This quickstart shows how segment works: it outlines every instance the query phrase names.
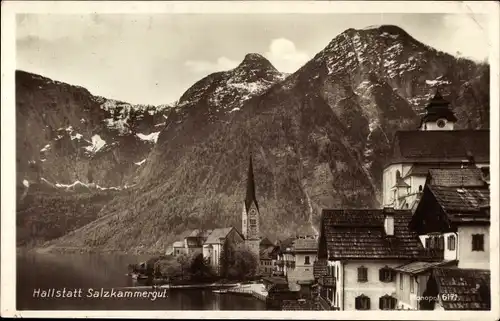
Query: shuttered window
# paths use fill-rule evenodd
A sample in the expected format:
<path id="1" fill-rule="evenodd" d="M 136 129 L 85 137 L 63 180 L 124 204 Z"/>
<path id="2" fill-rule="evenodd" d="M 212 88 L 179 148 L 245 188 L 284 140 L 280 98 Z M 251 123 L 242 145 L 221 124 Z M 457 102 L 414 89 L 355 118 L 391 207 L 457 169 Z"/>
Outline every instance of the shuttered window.
<path id="1" fill-rule="evenodd" d="M 391 310 L 395 309 L 397 303 L 397 299 L 391 296 L 387 295 L 384 296 L 379 298 L 379 309 L 382 310 Z"/>
<path id="2" fill-rule="evenodd" d="M 472 251 L 484 251 L 484 235 L 482 234 L 473 234 L 472 237 Z"/>
<path id="3" fill-rule="evenodd" d="M 358 310 L 370 310 L 370 298 L 362 294 L 362 295 L 359 296 L 355 298 L 355 309 Z"/>
<path id="4" fill-rule="evenodd" d="M 367 272 L 367 268 L 362 266 L 358 268 L 358 282 L 366 282 L 368 281 Z"/>
<path id="5" fill-rule="evenodd" d="M 387 265 L 379 270 L 379 280 L 382 282 L 392 282 L 394 279 L 394 273 Z"/>
<path id="6" fill-rule="evenodd" d="M 456 239 L 455 235 L 449 235 L 448 237 L 447 244 L 448 250 L 453 251 L 456 249 Z"/>

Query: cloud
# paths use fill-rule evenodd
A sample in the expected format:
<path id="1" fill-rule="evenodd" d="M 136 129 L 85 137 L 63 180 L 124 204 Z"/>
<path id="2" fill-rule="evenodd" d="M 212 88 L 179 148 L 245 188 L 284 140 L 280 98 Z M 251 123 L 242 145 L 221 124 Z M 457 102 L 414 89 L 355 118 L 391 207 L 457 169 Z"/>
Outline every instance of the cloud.
<path id="1" fill-rule="evenodd" d="M 236 67 L 240 63 L 224 56 L 218 58 L 215 62 L 200 60 L 189 60 L 185 62 L 185 66 L 192 72 L 197 73 L 211 73 L 215 72 L 228 70 Z"/>
<path id="2" fill-rule="evenodd" d="M 293 42 L 287 39 L 283 38 L 279 38 L 277 39 L 273 39 L 270 44 L 269 51 L 265 53 L 265 57 L 270 60 L 273 65 L 281 72 L 295 72 L 299 68 L 305 64 L 310 58 L 306 52 L 298 50 Z"/>
<path id="3" fill-rule="evenodd" d="M 445 27 L 446 39 L 441 45 L 444 47 L 443 49 L 453 54 L 457 54 L 458 51 L 461 56 L 472 58 L 477 60 L 481 60 L 487 57 L 489 50 L 489 46 L 488 23 L 487 16 L 476 15 L 471 13 L 472 14 L 464 15 L 451 14 L 443 16 L 443 23 Z"/>

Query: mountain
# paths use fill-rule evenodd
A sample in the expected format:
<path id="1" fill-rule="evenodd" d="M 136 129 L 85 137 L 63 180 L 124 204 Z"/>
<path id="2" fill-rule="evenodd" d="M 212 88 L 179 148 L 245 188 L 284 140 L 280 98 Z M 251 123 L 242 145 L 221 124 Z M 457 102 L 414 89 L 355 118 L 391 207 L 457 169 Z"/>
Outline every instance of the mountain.
<path id="1" fill-rule="evenodd" d="M 349 29 L 336 37 L 320 52 L 292 75 L 280 74 L 264 57 L 250 53 L 236 69 L 209 75 L 192 86 L 169 111 L 165 126 L 136 179 L 136 186 L 124 195 L 118 192 L 100 213 L 98 219 L 45 245 L 52 248 L 91 248 L 100 250 L 161 251 L 179 235 L 192 228 L 232 225 L 239 227 L 245 191 L 246 172 L 249 154 L 253 157 L 257 196 L 261 213 L 261 229 L 267 236 L 282 237 L 292 234 L 315 231 L 321 208 L 342 206 L 357 208 L 379 206 L 382 170 L 395 130 L 416 128 L 423 108 L 438 85 L 454 106 L 459 120 L 458 127 L 479 128 L 489 127 L 489 66 L 462 59 L 440 52 L 418 41 L 397 26 L 379 26 L 361 30 Z"/>

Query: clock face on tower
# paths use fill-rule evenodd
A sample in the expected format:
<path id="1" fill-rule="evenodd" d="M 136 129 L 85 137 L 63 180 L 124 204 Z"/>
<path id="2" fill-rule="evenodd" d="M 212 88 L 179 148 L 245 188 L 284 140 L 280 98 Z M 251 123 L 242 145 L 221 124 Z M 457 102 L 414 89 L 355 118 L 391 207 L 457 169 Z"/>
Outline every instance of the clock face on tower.
<path id="1" fill-rule="evenodd" d="M 437 126 L 440 128 L 442 128 L 446 125 L 446 121 L 443 119 L 439 119 L 437 122 Z"/>

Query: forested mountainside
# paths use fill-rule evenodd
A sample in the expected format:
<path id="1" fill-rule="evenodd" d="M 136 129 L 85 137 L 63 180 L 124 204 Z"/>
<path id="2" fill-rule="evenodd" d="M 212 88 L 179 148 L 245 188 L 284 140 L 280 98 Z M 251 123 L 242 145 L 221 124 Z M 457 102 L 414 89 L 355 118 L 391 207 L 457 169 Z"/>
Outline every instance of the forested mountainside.
<path id="1" fill-rule="evenodd" d="M 359 208 L 377 206 L 381 189 L 381 173 L 395 130 L 416 128 L 423 108 L 438 86 L 454 108 L 461 128 L 487 128 L 489 124 L 489 66 L 440 52 L 416 40 L 403 30 L 394 26 L 382 26 L 359 30 L 350 29 L 337 36 L 320 52 L 295 73 L 289 75 L 280 73 L 260 54 L 248 54 L 239 66 L 232 70 L 211 74 L 196 83 L 172 106 L 156 109 L 157 122 L 141 125 L 144 134 L 152 133 L 160 120 L 165 123 L 150 151 L 145 151 L 145 161 L 133 171 L 122 170 L 124 178 L 106 181 L 104 171 L 113 176 L 113 169 L 99 171 L 103 186 L 133 186 L 115 193 L 98 214 L 99 218 L 51 242 L 45 246 L 136 251 L 162 250 L 179 235 L 192 228 L 234 225 L 239 228 L 245 190 L 246 170 L 250 153 L 253 158 L 257 196 L 261 212 L 261 229 L 265 235 L 279 237 L 314 230 L 321 208 L 342 206 Z M 98 128 L 103 127 L 101 139 L 112 141 L 104 133 L 111 130 L 104 126 L 109 116 L 105 114 L 92 122 Z M 73 175 L 67 182 L 77 179 L 86 184 L 92 182 Z M 98 114 L 107 111 L 97 104 L 90 107 L 99 110 Z M 37 119 L 40 130 L 48 121 Z M 93 169 L 98 166 L 78 165 L 80 158 L 73 164 Z M 53 128 L 68 128 L 55 122 Z M 130 163 L 142 160 L 125 158 Z M 75 103 L 74 109 L 86 108 Z M 36 148 L 45 146 L 43 140 Z M 78 131 L 85 136 L 84 128 Z"/>

